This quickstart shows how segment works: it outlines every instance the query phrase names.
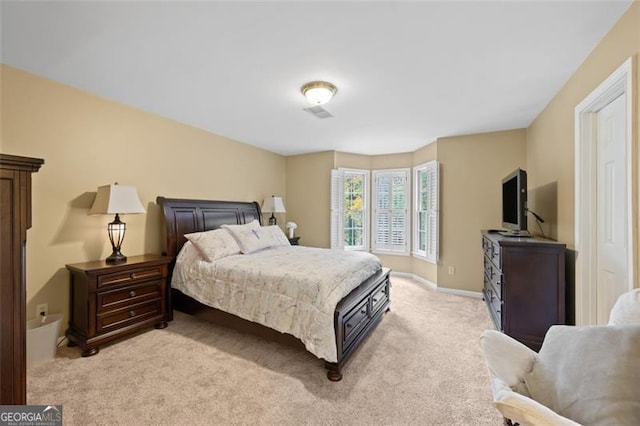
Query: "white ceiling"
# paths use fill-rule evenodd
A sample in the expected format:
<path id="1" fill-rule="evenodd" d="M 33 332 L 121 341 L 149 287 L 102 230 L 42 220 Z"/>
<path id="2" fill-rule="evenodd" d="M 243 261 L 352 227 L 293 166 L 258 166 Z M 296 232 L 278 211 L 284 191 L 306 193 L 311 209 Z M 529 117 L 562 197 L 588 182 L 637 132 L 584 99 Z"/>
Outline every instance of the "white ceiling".
<path id="1" fill-rule="evenodd" d="M 2 2 L 2 62 L 70 85 L 160 115 L 281 154 L 334 150 L 367 154 L 379 154 L 412 151 L 440 137 L 527 127 L 629 6 L 630 1 L 600 1 L 345 2 L 101 2 Z M 302 110 L 308 105 L 299 90 L 303 83 L 320 78 L 336 84 L 339 93 L 324 107 L 335 117 L 321 120 Z"/>

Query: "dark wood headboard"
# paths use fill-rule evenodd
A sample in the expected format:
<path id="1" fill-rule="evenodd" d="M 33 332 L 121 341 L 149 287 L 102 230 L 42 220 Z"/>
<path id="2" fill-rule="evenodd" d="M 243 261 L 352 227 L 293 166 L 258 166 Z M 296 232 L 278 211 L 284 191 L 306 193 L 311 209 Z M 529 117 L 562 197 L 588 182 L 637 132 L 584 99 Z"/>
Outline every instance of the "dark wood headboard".
<path id="1" fill-rule="evenodd" d="M 166 227 L 166 255 L 172 257 L 174 261 L 178 253 L 186 241 L 185 234 L 196 232 L 201 232 L 216 229 L 225 224 L 245 224 L 257 219 L 262 225 L 262 214 L 258 202 L 245 202 L 223 201 L 179 199 L 170 199 L 158 195 L 156 201 L 163 209 Z"/>

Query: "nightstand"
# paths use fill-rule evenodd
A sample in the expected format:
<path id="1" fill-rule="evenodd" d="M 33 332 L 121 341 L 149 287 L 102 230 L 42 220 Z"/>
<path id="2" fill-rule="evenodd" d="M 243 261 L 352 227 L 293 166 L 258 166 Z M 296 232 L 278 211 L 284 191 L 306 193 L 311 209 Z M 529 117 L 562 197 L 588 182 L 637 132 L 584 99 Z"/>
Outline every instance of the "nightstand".
<path id="1" fill-rule="evenodd" d="M 297 237 L 289 238 L 288 239 L 291 245 L 299 245 L 299 241 L 300 237 L 299 236 L 295 236 Z"/>
<path id="2" fill-rule="evenodd" d="M 80 346 L 84 358 L 98 353 L 100 345 L 151 326 L 162 328 L 167 326 L 167 311 L 166 304 L 168 265 L 172 261 L 170 257 L 155 255 L 130 256 L 126 263 L 108 264 L 103 260 L 65 265 L 71 274 L 70 301 L 71 305 L 69 327 L 65 334 L 69 342 L 68 346 Z"/>

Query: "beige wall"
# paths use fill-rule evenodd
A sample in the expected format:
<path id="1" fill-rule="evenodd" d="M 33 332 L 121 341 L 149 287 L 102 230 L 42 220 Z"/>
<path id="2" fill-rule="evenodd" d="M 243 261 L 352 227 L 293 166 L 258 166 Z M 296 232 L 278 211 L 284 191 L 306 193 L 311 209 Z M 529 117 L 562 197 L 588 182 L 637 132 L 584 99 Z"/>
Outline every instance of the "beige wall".
<path id="1" fill-rule="evenodd" d="M 437 140 L 424 146 L 412 153 L 412 166 L 417 166 L 433 160 L 437 160 Z"/>
<path id="2" fill-rule="evenodd" d="M 115 182 L 136 186 L 147 214 L 124 215 L 123 219 L 127 224 L 127 234 L 123 246 L 123 254 L 161 253 L 164 242 L 160 238 L 162 223 L 160 208 L 153 203 L 158 195 L 173 197 L 259 201 L 273 193 L 285 196 L 285 157 L 106 100 L 63 85 L 2 65 L 2 128 L 1 133 L 3 153 L 44 158 L 45 164 L 33 178 L 33 226 L 28 232 L 27 255 L 27 317 L 35 317 L 35 304 L 48 303 L 50 312 L 68 313 L 69 289 L 65 264 L 104 258 L 111 252 L 106 233 L 106 225 L 113 217 L 87 214 L 98 186 Z"/>
<path id="3" fill-rule="evenodd" d="M 330 199 L 331 195 L 330 184 L 331 170 L 334 166 L 334 159 L 335 153 L 330 151 L 292 156 L 286 157 L 286 168 L 287 180 L 286 184 L 287 198 L 287 218 L 298 225 L 296 235 L 300 236 L 300 244 L 307 246 L 326 248 L 330 247 Z"/>
<path id="4" fill-rule="evenodd" d="M 334 153 L 334 163 L 331 168 L 347 168 L 354 169 L 371 170 L 371 156 L 366 155 L 347 153 L 336 151 Z"/>
<path id="5" fill-rule="evenodd" d="M 530 207 L 551 223 L 545 225 L 545 233 L 573 248 L 575 240 L 574 201 L 575 194 L 574 124 L 574 108 L 629 57 L 633 57 L 636 74 L 634 83 L 635 89 L 635 130 L 640 119 L 638 104 L 638 91 L 637 86 L 640 81 L 640 69 L 638 65 L 637 57 L 640 52 L 640 2 L 634 2 L 626 13 L 603 39 L 548 105 L 531 124 L 527 131 L 527 159 L 530 194 Z M 633 145 L 638 153 L 638 134 L 636 129 Z"/>
<path id="6" fill-rule="evenodd" d="M 519 167 L 526 170 L 526 133 L 524 129 L 437 139 L 437 156 L 440 163 L 441 190 L 440 207 L 440 260 L 438 265 L 437 282 L 439 287 L 480 292 L 483 285 L 481 238 L 480 230 L 491 228 L 501 228 L 501 181 L 505 176 Z M 449 267 L 455 267 L 455 275 L 449 275 Z"/>

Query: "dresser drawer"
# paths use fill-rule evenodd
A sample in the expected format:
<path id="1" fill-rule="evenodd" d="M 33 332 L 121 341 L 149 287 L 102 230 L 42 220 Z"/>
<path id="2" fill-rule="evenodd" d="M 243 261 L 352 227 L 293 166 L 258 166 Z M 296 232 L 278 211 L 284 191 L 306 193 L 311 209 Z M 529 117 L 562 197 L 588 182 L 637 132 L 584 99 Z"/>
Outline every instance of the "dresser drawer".
<path id="1" fill-rule="evenodd" d="M 491 257 L 491 253 L 492 243 L 491 241 L 484 237 L 482 239 L 482 247 L 483 251 L 487 256 Z"/>
<path id="2" fill-rule="evenodd" d="M 357 336 L 359 331 L 366 325 L 368 318 L 369 310 L 368 312 L 369 304 L 369 300 L 366 299 L 354 308 L 350 312 L 346 317 L 343 324 L 343 340 L 344 344 L 343 347 L 347 347 L 350 342 Z"/>
<path id="3" fill-rule="evenodd" d="M 491 309 L 496 316 L 497 318 L 501 318 L 501 311 L 502 303 L 499 297 L 496 295 L 494 290 L 490 287 L 486 289 L 488 294 L 485 295 L 488 296 L 488 300 L 489 304 L 491 307 Z"/>
<path id="4" fill-rule="evenodd" d="M 491 287 L 485 287 L 483 290 L 485 302 L 486 302 L 492 320 L 497 330 L 502 331 L 503 329 L 502 324 L 501 303 L 495 296 L 492 291 Z"/>
<path id="5" fill-rule="evenodd" d="M 491 261 L 496 265 L 501 268 L 501 260 L 500 256 L 501 248 L 499 244 L 497 243 L 492 243 L 491 252 Z"/>
<path id="6" fill-rule="evenodd" d="M 119 309 L 147 301 L 158 299 L 161 297 L 161 292 L 162 280 L 156 280 L 152 282 L 136 286 L 132 286 L 122 289 L 100 292 L 97 296 L 97 305 L 98 313 L 102 313 Z"/>
<path id="7" fill-rule="evenodd" d="M 161 314 L 161 300 L 139 304 L 128 307 L 128 308 L 97 316 L 97 333 L 103 333 L 120 328 L 152 318 Z"/>
<path id="8" fill-rule="evenodd" d="M 381 285 L 378 289 L 376 289 L 371 297 L 371 304 L 372 308 L 371 312 L 374 313 L 378 311 L 378 309 L 382 307 L 389 300 L 388 289 L 388 281 Z"/>
<path id="9" fill-rule="evenodd" d="M 97 276 L 97 284 L 98 288 L 110 286 L 125 285 L 143 281 L 155 278 L 161 278 L 163 275 L 163 269 L 162 265 L 132 269 L 124 271 L 101 275 Z"/>

